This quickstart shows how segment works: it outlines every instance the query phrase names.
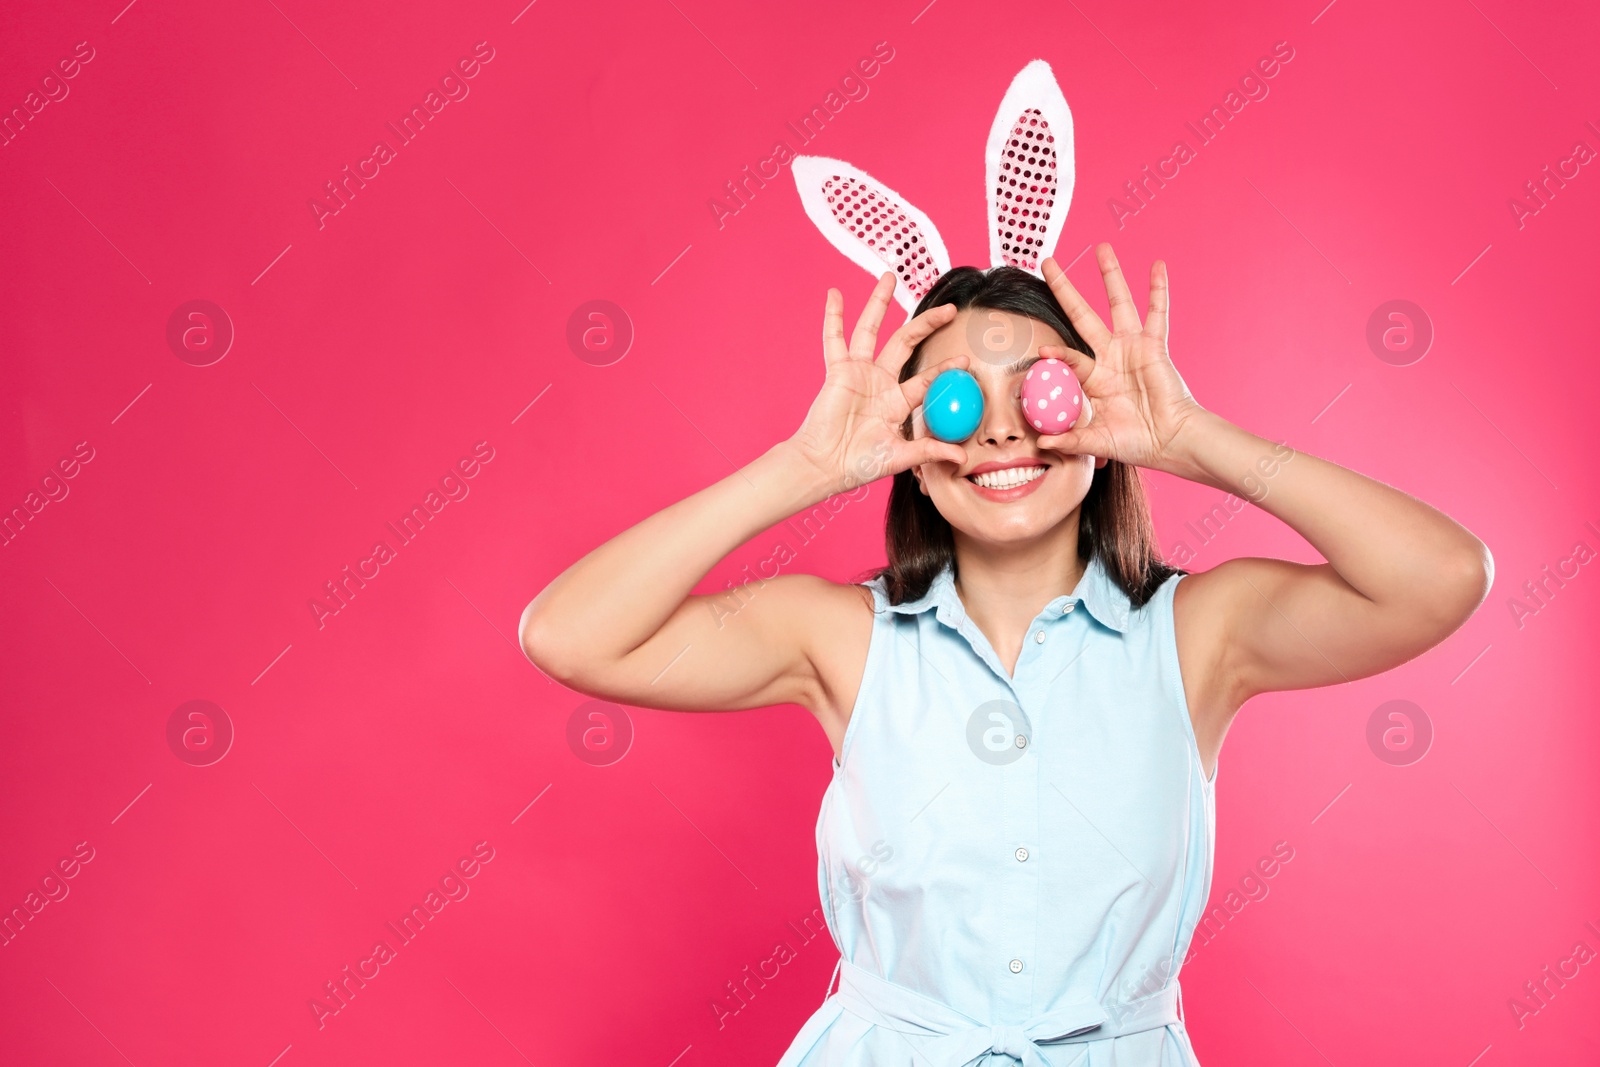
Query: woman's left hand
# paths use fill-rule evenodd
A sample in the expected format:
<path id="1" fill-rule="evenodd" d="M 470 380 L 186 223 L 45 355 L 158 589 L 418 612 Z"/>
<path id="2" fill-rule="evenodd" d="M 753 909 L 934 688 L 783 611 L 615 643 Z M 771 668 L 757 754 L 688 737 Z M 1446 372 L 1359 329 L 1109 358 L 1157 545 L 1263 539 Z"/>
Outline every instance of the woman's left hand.
<path id="1" fill-rule="evenodd" d="M 1165 263 L 1157 259 L 1151 268 L 1149 310 L 1142 324 L 1131 294 L 1110 244 L 1101 243 L 1096 252 L 1110 307 L 1112 324 L 1109 329 L 1069 281 L 1053 257 L 1043 260 L 1042 273 L 1076 330 L 1094 351 L 1093 358 L 1072 348 L 1040 345 L 1039 356 L 1060 359 L 1072 367 L 1089 401 L 1084 418 L 1066 433 L 1039 436 L 1039 447 L 1074 454 L 1085 454 L 1175 473 L 1184 473 L 1173 442 L 1203 413 L 1170 360 L 1167 343 L 1169 296 Z"/>

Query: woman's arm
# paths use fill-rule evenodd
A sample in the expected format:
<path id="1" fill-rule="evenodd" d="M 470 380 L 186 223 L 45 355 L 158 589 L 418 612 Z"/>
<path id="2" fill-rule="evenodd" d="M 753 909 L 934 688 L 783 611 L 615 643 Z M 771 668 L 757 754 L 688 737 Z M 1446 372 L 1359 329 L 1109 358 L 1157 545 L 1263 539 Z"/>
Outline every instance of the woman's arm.
<path id="1" fill-rule="evenodd" d="M 527 605 L 520 626 L 521 645 L 529 659 L 563 684 L 598 697 L 670 710 L 732 710 L 793 702 L 818 710 L 826 695 L 815 664 L 820 654 L 813 637 L 838 630 L 841 612 L 862 613 L 860 591 L 798 574 L 749 583 L 723 594 L 693 596 L 690 591 L 727 554 L 766 528 L 837 493 L 932 459 L 964 461 L 963 449 L 931 438 L 903 439 L 899 427 L 922 398 L 935 374 L 966 359 L 948 360 L 901 384 L 897 375 L 916 343 L 952 318 L 953 308 L 934 309 L 902 325 L 874 360 L 878 328 L 892 296 L 895 275 L 886 272 L 877 284 L 847 348 L 844 337 L 843 297 L 830 288 L 824 315 L 825 382 L 799 431 L 739 471 L 646 519 L 587 554 L 557 577 Z"/>
<path id="2" fill-rule="evenodd" d="M 742 586 L 721 596 L 690 596 L 690 591 L 721 559 L 751 537 L 829 495 L 789 442 L 782 442 L 740 470 L 649 517 L 596 548 L 557 577 L 525 608 L 520 626 L 521 644 L 528 658 L 559 682 L 592 695 L 642 706 L 691 710 L 723 710 L 800 701 L 812 679 L 802 652 L 810 579 L 785 576 Z"/>
<path id="3" fill-rule="evenodd" d="M 1149 311 L 1142 325 L 1117 260 L 1107 244 L 1097 250 L 1113 321 L 1108 329 L 1055 264 L 1047 259 L 1043 272 L 1076 328 L 1096 353 L 1092 358 L 1071 350 L 1040 349 L 1072 364 L 1091 401 L 1090 418 L 1067 434 L 1041 438 L 1040 446 L 1119 459 L 1210 485 L 1252 501 L 1296 530 L 1328 561 L 1315 566 L 1258 558 L 1233 559 L 1183 581 L 1175 605 L 1184 680 L 1208 771 L 1237 707 L 1260 692 L 1329 685 L 1389 670 L 1437 644 L 1461 625 L 1483 600 L 1492 577 L 1492 560 L 1484 543 L 1448 516 L 1403 492 L 1322 459 L 1262 439 L 1199 407 L 1179 376 L 1167 352 L 1169 297 L 1164 263 L 1152 266 Z"/>
<path id="4" fill-rule="evenodd" d="M 1377 674 L 1414 658 L 1458 629 L 1484 600 L 1492 575 L 1492 560 L 1484 543 L 1447 515 L 1397 489 L 1317 457 L 1270 443 L 1209 412 L 1194 417 L 1174 441 L 1167 470 L 1252 501 L 1299 532 L 1329 562 L 1313 566 L 1260 558 L 1234 559 L 1193 577 L 1186 607 L 1197 617 L 1221 622 L 1209 644 L 1218 673 L 1213 686 L 1221 709 L 1234 708 L 1257 693 L 1327 685 Z"/>

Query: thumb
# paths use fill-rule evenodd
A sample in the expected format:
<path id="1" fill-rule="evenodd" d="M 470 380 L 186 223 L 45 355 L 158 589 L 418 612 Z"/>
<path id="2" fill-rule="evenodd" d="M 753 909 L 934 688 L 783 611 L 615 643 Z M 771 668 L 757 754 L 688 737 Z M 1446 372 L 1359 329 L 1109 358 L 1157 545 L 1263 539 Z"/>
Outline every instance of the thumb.
<path id="1" fill-rule="evenodd" d="M 931 436 L 922 436 L 908 442 L 900 458 L 905 461 L 902 469 L 908 469 L 930 462 L 949 462 L 961 467 L 968 460 L 965 448 L 958 444 L 942 441 Z"/>
<path id="2" fill-rule="evenodd" d="M 1081 455 L 1108 456 L 1106 440 L 1099 427 L 1086 428 L 1079 426 L 1058 434 L 1040 435 L 1037 439 L 1038 447 L 1068 455 Z"/>

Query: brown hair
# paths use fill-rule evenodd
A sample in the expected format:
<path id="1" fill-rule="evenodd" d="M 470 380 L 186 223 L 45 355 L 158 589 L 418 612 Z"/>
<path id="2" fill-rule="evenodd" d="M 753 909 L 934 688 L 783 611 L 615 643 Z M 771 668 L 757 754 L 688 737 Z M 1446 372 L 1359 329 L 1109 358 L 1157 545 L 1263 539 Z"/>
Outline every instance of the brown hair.
<path id="1" fill-rule="evenodd" d="M 1078 555 L 1085 562 L 1098 555 L 1107 572 L 1136 608 L 1142 606 L 1170 576 L 1183 572 L 1162 560 L 1138 468 L 1111 459 L 1095 472 L 1079 513 Z M 922 597 L 945 565 L 955 566 L 953 528 L 930 499 L 921 493 L 911 469 L 894 475 L 886 517 L 887 566 L 872 576 L 883 578 L 890 603 L 897 604 Z M 915 315 L 942 304 L 1007 311 L 1050 325 L 1072 348 L 1093 356 L 1042 278 L 1013 266 L 998 266 L 987 271 L 964 265 L 944 273 L 916 307 Z M 899 373 L 903 383 L 916 373 L 921 348 L 920 343 Z M 911 419 L 907 420 L 903 432 L 911 434 Z"/>

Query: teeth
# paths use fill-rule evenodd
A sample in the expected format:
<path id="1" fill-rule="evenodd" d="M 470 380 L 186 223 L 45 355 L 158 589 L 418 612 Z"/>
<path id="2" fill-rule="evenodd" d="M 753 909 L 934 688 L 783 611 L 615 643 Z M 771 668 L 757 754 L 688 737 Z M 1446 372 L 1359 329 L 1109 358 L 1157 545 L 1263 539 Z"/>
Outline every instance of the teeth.
<path id="1" fill-rule="evenodd" d="M 971 476 L 971 480 L 983 487 L 994 489 L 1009 489 L 1031 482 L 1046 473 L 1047 467 L 1039 466 L 1037 467 L 1018 467 L 992 471 Z"/>

